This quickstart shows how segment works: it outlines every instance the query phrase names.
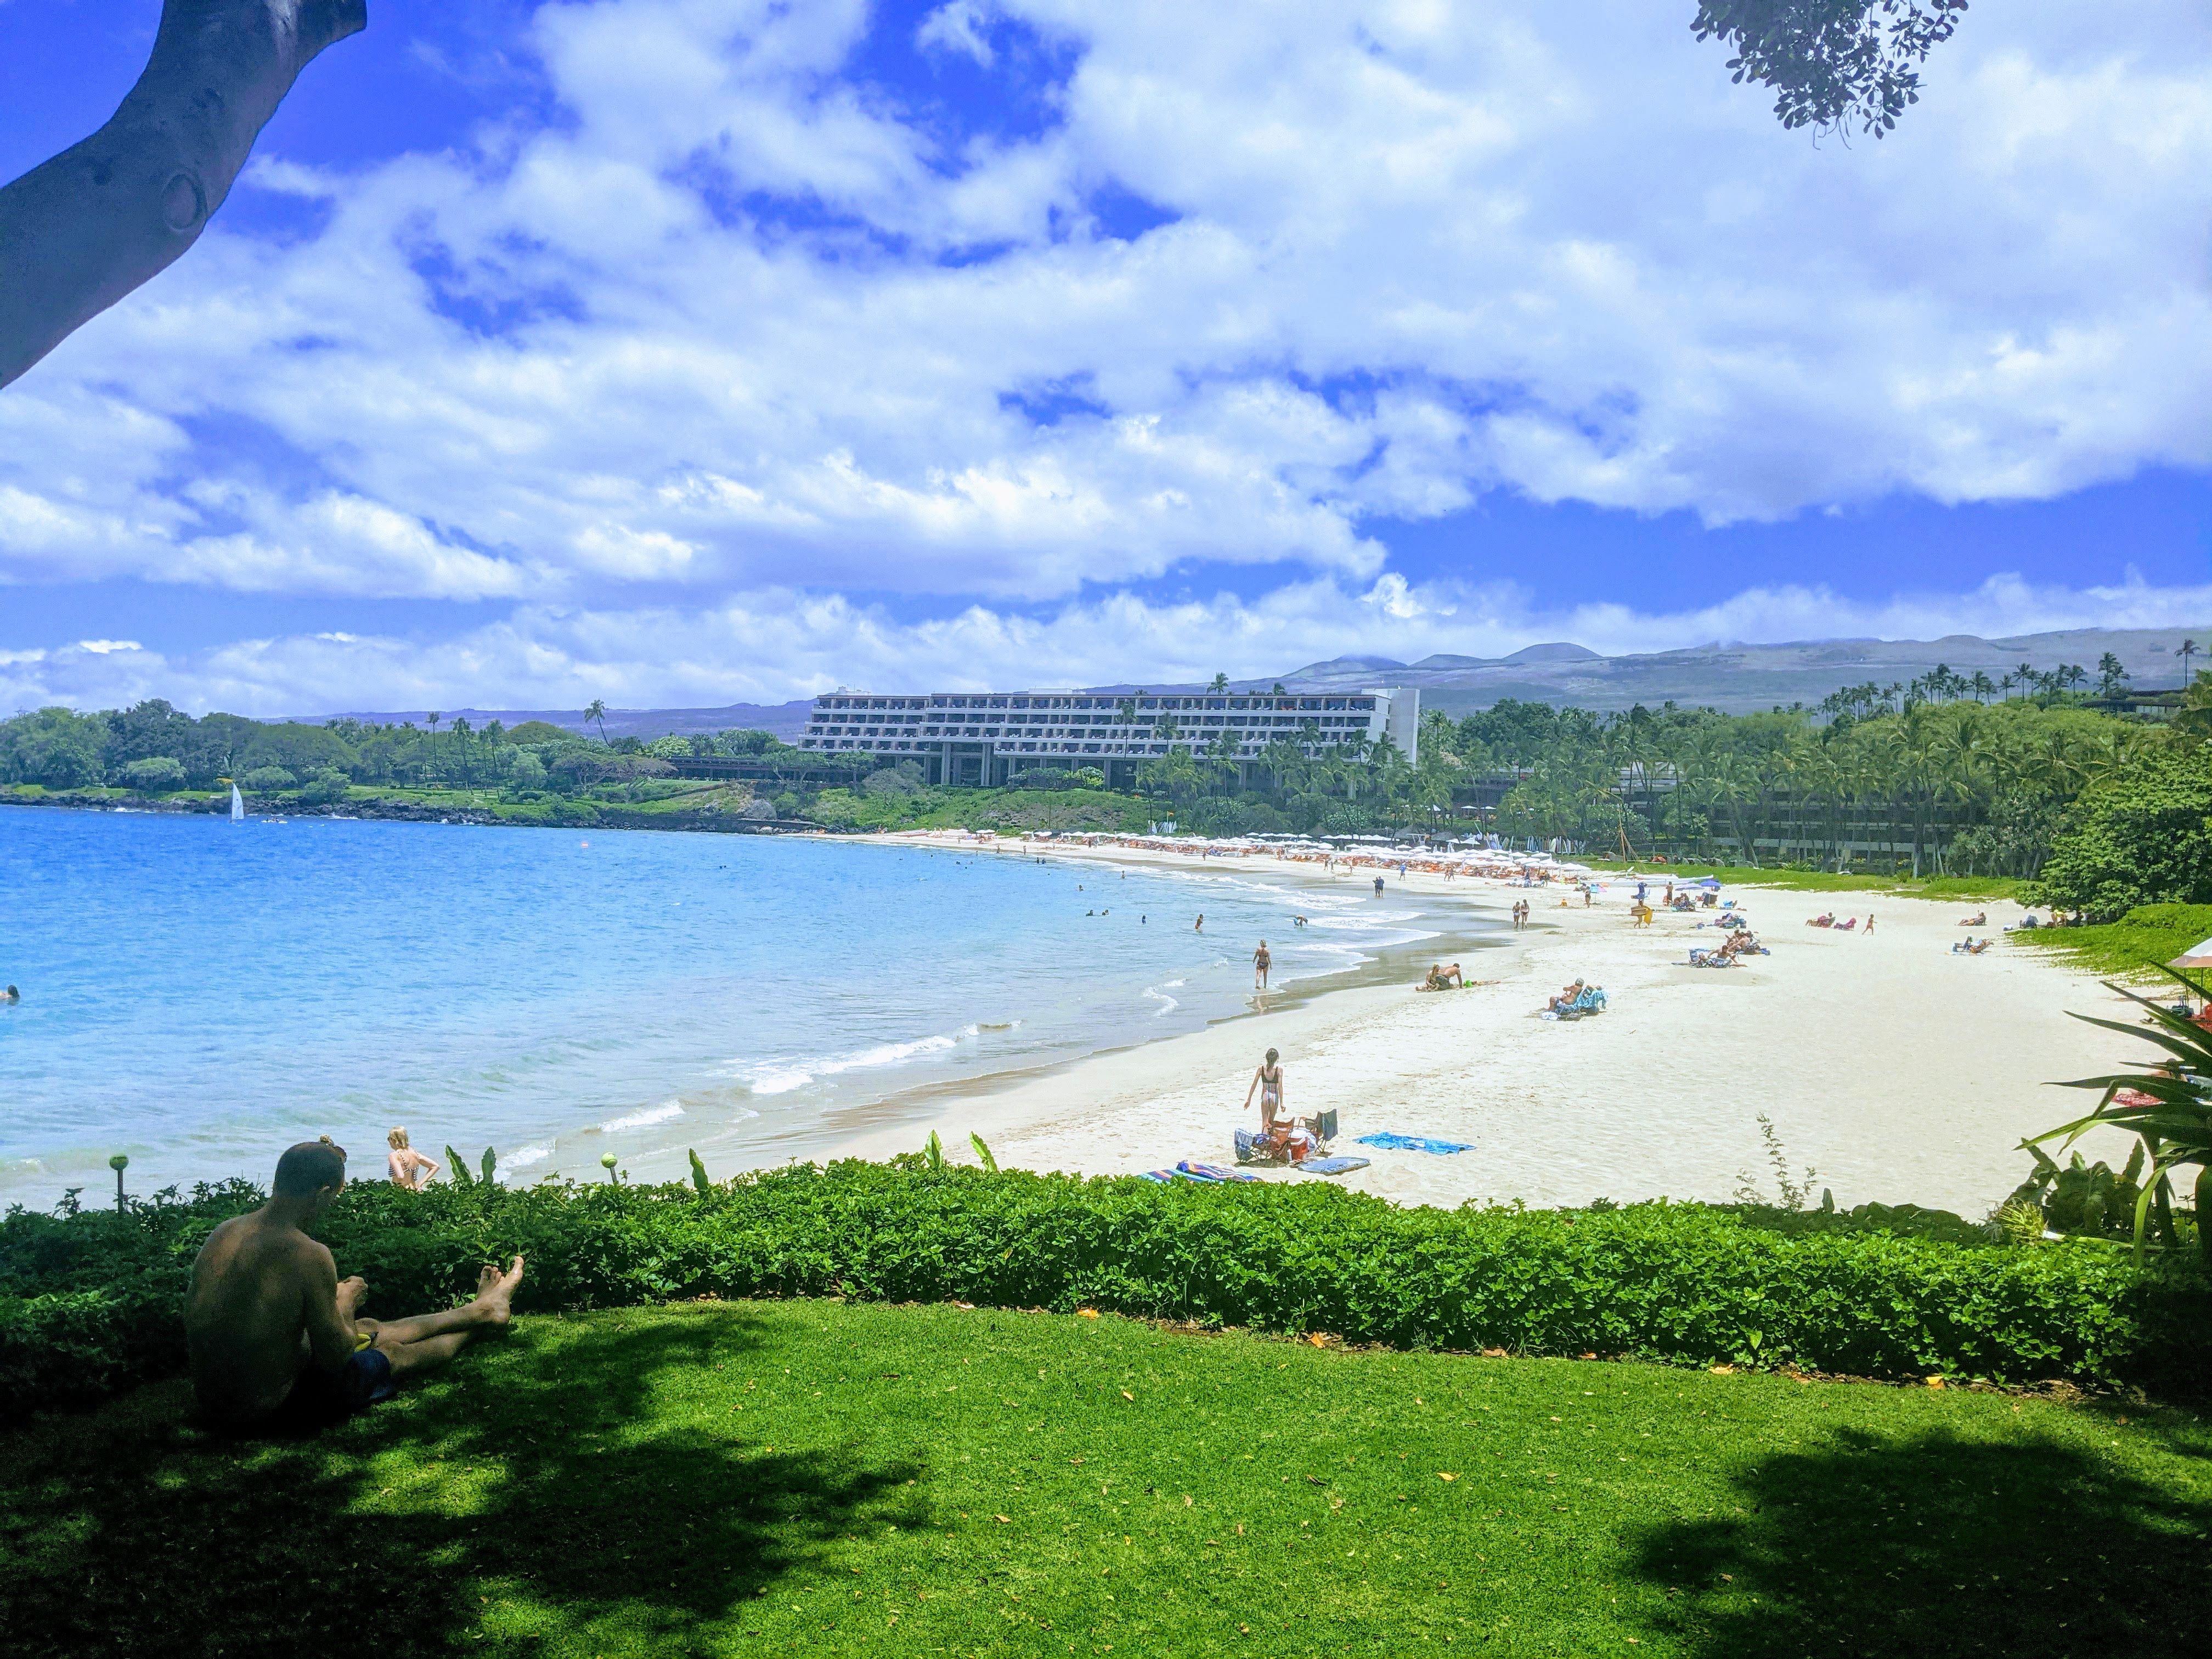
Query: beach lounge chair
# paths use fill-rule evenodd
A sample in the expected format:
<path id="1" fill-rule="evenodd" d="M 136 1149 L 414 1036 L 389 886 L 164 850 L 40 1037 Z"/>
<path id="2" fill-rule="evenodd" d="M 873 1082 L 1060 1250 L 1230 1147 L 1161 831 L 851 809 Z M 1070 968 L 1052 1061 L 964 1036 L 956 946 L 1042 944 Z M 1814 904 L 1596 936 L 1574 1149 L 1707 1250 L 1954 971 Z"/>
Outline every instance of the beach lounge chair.
<path id="1" fill-rule="evenodd" d="M 1576 1020 L 1593 1016 L 1605 1011 L 1607 1001 L 1606 995 L 1602 989 L 1594 986 L 1586 988 L 1578 996 L 1553 1012 L 1547 1012 L 1543 1018 L 1561 1020 Z"/>

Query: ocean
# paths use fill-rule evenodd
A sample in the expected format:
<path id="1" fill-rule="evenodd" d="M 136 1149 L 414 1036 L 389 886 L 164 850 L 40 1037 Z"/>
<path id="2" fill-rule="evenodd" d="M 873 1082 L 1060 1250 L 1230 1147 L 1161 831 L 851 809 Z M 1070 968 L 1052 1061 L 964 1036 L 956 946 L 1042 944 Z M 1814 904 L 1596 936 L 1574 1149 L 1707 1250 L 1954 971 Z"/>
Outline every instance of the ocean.
<path id="1" fill-rule="evenodd" d="M 714 1174 L 817 1157 L 861 1129 L 940 1110 L 944 1094 L 1250 1012 L 1252 948 L 1268 941 L 1278 1000 L 1477 945 L 1495 925 L 1449 902 L 1309 881 L 1270 861 L 1172 871 L 825 839 L 532 829 L 0 809 L 0 980 L 21 988 L 21 1003 L 0 1009 L 0 1200 L 46 1207 L 75 1186 L 91 1201 L 113 1191 L 109 1156 L 125 1153 L 131 1193 L 243 1175 L 264 1183 L 284 1145 L 325 1133 L 349 1150 L 357 1176 L 381 1175 L 386 1129 L 399 1124 L 433 1157 L 495 1148 L 501 1180 L 602 1176 L 601 1155 L 663 1176 L 695 1147 Z"/>

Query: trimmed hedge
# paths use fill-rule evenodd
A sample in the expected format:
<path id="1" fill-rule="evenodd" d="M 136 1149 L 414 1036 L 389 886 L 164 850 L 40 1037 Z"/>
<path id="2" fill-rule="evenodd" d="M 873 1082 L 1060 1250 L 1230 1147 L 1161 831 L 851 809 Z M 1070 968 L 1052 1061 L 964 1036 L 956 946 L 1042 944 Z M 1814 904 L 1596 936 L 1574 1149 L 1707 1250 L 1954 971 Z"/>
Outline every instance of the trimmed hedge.
<path id="1" fill-rule="evenodd" d="M 716 1297 L 811 1295 L 1108 1310 L 1407 1347 L 1632 1357 L 1669 1363 L 1780 1365 L 1878 1376 L 1952 1376 L 2014 1382 L 2061 1377 L 2185 1388 L 2212 1357 L 2212 1297 L 2189 1268 L 2136 1273 L 2124 1253 L 2087 1241 L 2024 1248 L 1911 1236 L 1843 1218 L 1796 1217 L 1666 1202 L 1583 1211 L 1407 1209 L 1318 1183 L 1207 1187 L 949 1168 L 933 1173 L 904 1160 L 786 1168 L 713 1186 L 449 1188 L 409 1194 L 380 1183 L 350 1188 L 322 1223 L 343 1273 L 362 1273 L 374 1287 L 368 1312 L 405 1313 L 458 1300 L 485 1261 L 527 1255 L 522 1311 Z M 50 1216 L 13 1211 L 0 1224 L 0 1409 L 85 1402 L 184 1366 L 179 1306 L 194 1253 L 216 1223 L 259 1201 L 258 1190 L 236 1183 L 182 1200 Z"/>

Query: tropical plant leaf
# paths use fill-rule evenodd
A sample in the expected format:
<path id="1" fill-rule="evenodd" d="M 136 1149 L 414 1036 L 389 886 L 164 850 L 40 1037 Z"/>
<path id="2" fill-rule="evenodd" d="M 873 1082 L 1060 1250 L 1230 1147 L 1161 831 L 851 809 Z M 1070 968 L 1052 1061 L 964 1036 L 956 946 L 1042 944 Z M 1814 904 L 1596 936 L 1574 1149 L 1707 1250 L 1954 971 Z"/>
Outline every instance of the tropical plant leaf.
<path id="1" fill-rule="evenodd" d="M 445 1147 L 448 1173 L 453 1184 L 465 1188 L 471 1187 L 476 1183 L 468 1165 L 448 1143 Z"/>
<path id="2" fill-rule="evenodd" d="M 983 1167 L 993 1175 L 998 1173 L 998 1167 L 994 1156 L 980 1135 L 971 1131 L 969 1136 L 970 1143 Z"/>

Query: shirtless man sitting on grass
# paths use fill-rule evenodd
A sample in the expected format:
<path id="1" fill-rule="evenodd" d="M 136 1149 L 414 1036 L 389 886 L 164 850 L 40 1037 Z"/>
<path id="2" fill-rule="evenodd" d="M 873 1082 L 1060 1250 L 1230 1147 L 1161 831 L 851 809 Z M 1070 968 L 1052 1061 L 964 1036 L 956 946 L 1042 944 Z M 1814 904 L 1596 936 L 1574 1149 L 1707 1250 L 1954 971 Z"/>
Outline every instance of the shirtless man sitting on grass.
<path id="1" fill-rule="evenodd" d="M 345 1187 L 345 1152 L 325 1138 L 291 1146 L 279 1159 L 270 1199 L 257 1211 L 222 1223 L 211 1233 L 197 1257 L 184 1311 L 191 1370 L 201 1413 L 216 1426 L 246 1429 L 280 1418 L 307 1426 L 330 1423 L 394 1395 L 400 1377 L 442 1366 L 475 1335 L 504 1328 L 524 1265 L 519 1255 L 506 1273 L 485 1267 L 474 1299 L 458 1309 L 386 1322 L 356 1315 L 369 1288 L 360 1276 L 338 1280 L 331 1251 L 306 1232 Z"/>

